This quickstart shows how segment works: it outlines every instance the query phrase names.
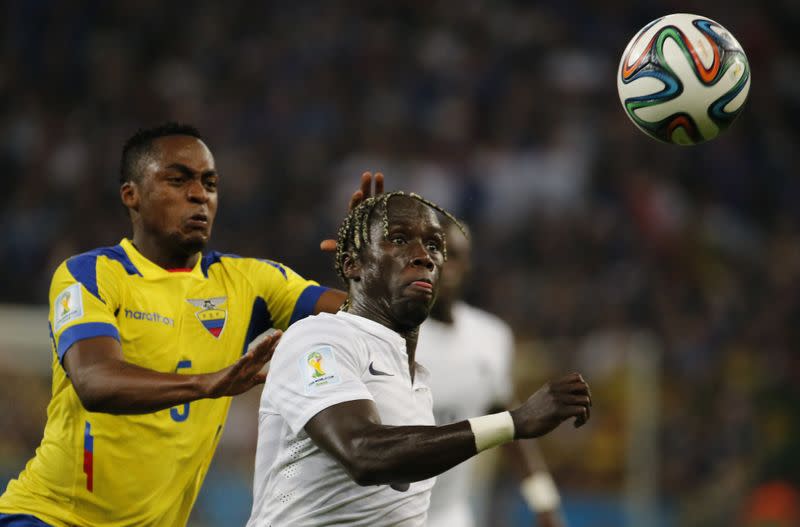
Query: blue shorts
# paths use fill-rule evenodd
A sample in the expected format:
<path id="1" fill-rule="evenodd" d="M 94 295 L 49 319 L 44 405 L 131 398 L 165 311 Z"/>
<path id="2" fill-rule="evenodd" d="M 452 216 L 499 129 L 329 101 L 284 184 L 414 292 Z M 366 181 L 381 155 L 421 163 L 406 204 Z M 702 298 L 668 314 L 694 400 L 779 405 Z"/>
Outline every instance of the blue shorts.
<path id="1" fill-rule="evenodd" d="M 40 520 L 34 516 L 25 514 L 10 514 L 0 513 L 0 527 L 52 527 L 52 526 Z"/>

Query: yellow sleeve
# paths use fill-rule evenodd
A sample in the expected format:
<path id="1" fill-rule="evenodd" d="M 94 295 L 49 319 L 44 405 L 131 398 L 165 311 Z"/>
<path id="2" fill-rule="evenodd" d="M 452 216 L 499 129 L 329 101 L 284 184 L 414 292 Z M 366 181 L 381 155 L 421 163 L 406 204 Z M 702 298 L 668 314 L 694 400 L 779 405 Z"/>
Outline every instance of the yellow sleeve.
<path id="1" fill-rule="evenodd" d="M 75 256 L 62 263 L 55 272 L 51 283 L 50 296 L 49 323 L 55 349 L 60 362 L 72 345 L 81 340 L 101 336 L 111 336 L 119 341 L 120 337 L 115 315 L 117 290 L 113 287 L 104 287 L 102 277 L 107 274 L 103 268 L 104 261 L 91 254 Z"/>
<path id="2" fill-rule="evenodd" d="M 328 288 L 321 286 L 315 281 L 305 279 L 288 267 L 269 260 L 252 260 L 258 272 L 252 274 L 257 289 L 263 297 L 266 302 L 274 327 L 281 329 L 285 329 L 291 324 L 314 313 L 315 307 L 318 299 Z"/>

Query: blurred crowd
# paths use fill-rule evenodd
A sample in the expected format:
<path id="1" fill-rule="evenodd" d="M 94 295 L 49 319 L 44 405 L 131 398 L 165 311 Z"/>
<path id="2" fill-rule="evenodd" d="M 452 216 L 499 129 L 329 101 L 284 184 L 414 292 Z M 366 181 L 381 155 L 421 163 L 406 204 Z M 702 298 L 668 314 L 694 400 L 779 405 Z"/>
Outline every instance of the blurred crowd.
<path id="1" fill-rule="evenodd" d="M 212 241 L 213 249 L 276 259 L 325 284 L 337 285 L 330 257 L 319 252 L 318 241 L 334 234 L 362 170 L 384 170 L 388 188 L 414 190 L 453 211 L 472 227 L 476 263 L 467 298 L 506 319 L 518 333 L 520 395 L 552 373 L 578 368 L 600 387 L 593 424 L 581 438 L 543 443 L 563 492 L 579 495 L 615 495 L 623 486 L 626 452 L 633 447 L 620 435 L 636 395 L 625 391 L 627 335 L 645 335 L 659 357 L 657 423 L 658 493 L 680 526 L 758 525 L 773 513 L 798 526 L 800 362 L 800 275 L 798 147 L 800 143 L 800 56 L 793 33 L 800 24 L 800 2 L 736 3 L 708 0 L 695 8 L 676 1 L 537 2 L 488 0 L 297 2 L 120 2 L 0 1 L 5 16 L 0 21 L 0 161 L 3 171 L 0 199 L 0 302 L 45 304 L 51 271 L 68 255 L 117 242 L 130 231 L 118 194 L 118 160 L 123 141 L 138 128 L 173 119 L 194 124 L 204 133 L 221 173 L 220 209 Z M 754 77 L 744 113 L 720 139 L 695 148 L 663 145 L 642 135 L 621 111 L 614 74 L 622 50 L 639 27 L 662 14 L 694 10 L 725 25 L 745 47 Z M 47 382 L 30 383 L 0 370 L 3 385 L 25 385 L 0 396 L 0 477 L 15 475 L 39 439 L 47 396 Z M 223 473 L 213 471 L 202 506 L 209 523 L 214 493 L 235 487 L 247 494 L 254 426 L 245 412 L 234 417 Z M 19 414 L 22 399 L 34 416 Z"/>

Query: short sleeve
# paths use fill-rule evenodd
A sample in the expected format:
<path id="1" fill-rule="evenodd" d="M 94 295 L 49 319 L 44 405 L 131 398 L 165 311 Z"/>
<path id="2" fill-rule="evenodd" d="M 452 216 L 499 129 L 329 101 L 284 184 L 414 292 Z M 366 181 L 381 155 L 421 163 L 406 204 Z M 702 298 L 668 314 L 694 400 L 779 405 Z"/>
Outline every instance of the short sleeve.
<path id="1" fill-rule="evenodd" d="M 254 260 L 255 272 L 253 278 L 256 283 L 256 287 L 266 301 L 274 326 L 280 329 L 286 329 L 289 325 L 314 313 L 314 309 L 319 298 L 328 288 L 321 286 L 315 281 L 305 279 L 287 266 L 268 260 Z"/>
<path id="2" fill-rule="evenodd" d="M 110 336 L 120 341 L 119 331 L 114 313 L 115 303 L 108 297 L 113 296 L 102 286 L 102 278 L 98 279 L 98 259 L 85 257 L 81 255 L 73 258 L 61 264 L 54 274 L 51 284 L 50 292 L 49 321 L 54 345 L 59 361 L 63 362 L 64 355 L 77 341 L 100 336 Z"/>
<path id="3" fill-rule="evenodd" d="M 331 406 L 353 400 L 374 400 L 362 379 L 362 374 L 368 366 L 366 352 L 360 353 L 357 345 L 335 334 L 335 329 L 316 324 L 309 319 L 294 326 L 284 336 L 277 348 L 269 370 L 261 407 L 279 414 L 285 419 L 295 434 L 299 433 L 310 419 L 319 412 Z"/>

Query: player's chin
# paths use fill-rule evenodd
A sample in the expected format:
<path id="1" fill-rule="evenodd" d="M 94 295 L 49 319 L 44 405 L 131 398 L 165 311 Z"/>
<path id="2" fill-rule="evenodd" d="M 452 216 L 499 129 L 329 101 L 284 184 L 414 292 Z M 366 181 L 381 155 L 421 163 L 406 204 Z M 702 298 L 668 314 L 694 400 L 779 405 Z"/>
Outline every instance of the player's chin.
<path id="1" fill-rule="evenodd" d="M 180 234 L 178 242 L 184 251 L 190 254 L 202 251 L 206 246 L 210 238 L 210 232 L 208 231 L 196 230 Z"/>
<path id="2" fill-rule="evenodd" d="M 409 327 L 413 327 L 421 325 L 429 315 L 433 304 L 433 297 L 423 297 L 409 298 L 407 297 L 397 306 L 396 313 L 403 325 Z"/>

